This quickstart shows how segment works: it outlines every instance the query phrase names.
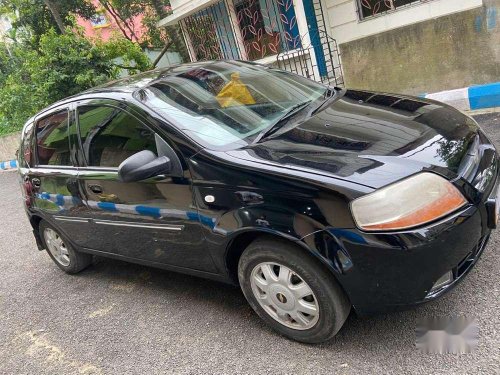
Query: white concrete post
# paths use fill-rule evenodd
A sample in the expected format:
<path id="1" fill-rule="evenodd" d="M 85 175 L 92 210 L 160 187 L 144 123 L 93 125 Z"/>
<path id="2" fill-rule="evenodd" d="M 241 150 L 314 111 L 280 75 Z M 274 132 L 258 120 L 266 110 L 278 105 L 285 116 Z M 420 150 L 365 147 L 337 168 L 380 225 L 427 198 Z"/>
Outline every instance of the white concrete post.
<path id="1" fill-rule="evenodd" d="M 179 22 L 182 34 L 184 38 L 187 48 L 191 61 L 192 62 L 196 62 L 197 60 L 195 51 L 190 37 L 186 27 L 184 19 L 181 19 Z"/>
<path id="2" fill-rule="evenodd" d="M 237 18 L 237 16 L 233 0 L 226 0 L 227 10 L 231 24 L 235 34 L 234 37 L 239 50 L 240 58 L 242 60 L 248 60 L 248 55 L 247 55 L 240 27 Z"/>
<path id="3" fill-rule="evenodd" d="M 309 31 L 309 29 L 302 0 L 293 0 L 293 6 L 294 6 L 297 24 L 301 38 L 302 46 L 307 48 L 310 47 L 309 51 L 314 67 L 314 77 L 322 78 L 319 73 L 318 65 L 314 49 L 312 46 Z"/>

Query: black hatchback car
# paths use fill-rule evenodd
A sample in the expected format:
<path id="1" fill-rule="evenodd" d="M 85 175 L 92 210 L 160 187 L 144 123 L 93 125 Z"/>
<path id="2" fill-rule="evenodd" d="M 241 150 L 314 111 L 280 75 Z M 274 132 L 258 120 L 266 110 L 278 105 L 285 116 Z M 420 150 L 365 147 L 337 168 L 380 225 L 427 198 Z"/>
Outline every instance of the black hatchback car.
<path id="1" fill-rule="evenodd" d="M 256 313 L 281 334 L 302 342 L 317 343 L 331 338 L 341 328 L 352 306 L 359 315 L 402 308 L 432 300 L 456 285 L 476 263 L 498 221 L 498 154 L 473 119 L 442 103 L 400 95 L 341 89 L 326 86 L 285 71 L 232 60 L 188 64 L 149 72 L 96 88 L 52 105 L 29 120 L 23 130 L 18 162 L 25 205 L 40 250 L 45 249 L 59 268 L 73 274 L 89 266 L 94 254 L 238 284 Z"/>

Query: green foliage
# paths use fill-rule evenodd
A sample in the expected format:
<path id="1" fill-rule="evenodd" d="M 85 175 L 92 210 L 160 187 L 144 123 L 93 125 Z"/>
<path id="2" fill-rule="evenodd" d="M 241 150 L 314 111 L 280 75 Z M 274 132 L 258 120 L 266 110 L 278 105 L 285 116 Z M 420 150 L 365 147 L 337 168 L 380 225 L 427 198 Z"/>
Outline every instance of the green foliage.
<path id="1" fill-rule="evenodd" d="M 0 77 L 0 124 L 3 128 L 2 132 L 20 128 L 28 118 L 46 106 L 65 97 L 70 96 L 119 76 L 121 70 L 125 67 L 132 73 L 149 69 L 149 59 L 141 50 L 139 46 L 121 37 L 117 37 L 107 42 L 88 40 L 76 30 L 68 29 L 65 34 L 58 34 L 54 27 L 47 32 L 40 36 L 37 50 L 32 49 L 26 44 L 17 43 L 10 46 L 11 56 L 4 47 L 0 55 L 0 66 L 2 70 Z M 119 64 L 115 61 L 121 60 Z"/>
<path id="2" fill-rule="evenodd" d="M 37 48 L 41 37 L 52 28 L 56 30 L 56 32 L 60 33 L 54 18 L 49 10 L 46 6 L 43 0 L 0 0 L 0 13 L 3 14 L 11 15 L 13 20 L 13 29 L 14 34 L 18 34 L 23 41 L 31 44 L 32 48 Z M 91 18 L 95 13 L 95 8 L 89 0 L 52 0 L 52 2 L 57 8 L 65 25 L 72 26 L 73 22 L 72 18 L 75 14 L 87 19 Z"/>
<path id="3" fill-rule="evenodd" d="M 112 11 L 113 16 L 123 29 L 128 31 L 135 16 L 142 15 L 142 26 L 147 29 L 140 43 L 133 43 L 128 35 L 118 33 L 110 41 L 92 40 L 84 37 L 83 32 L 76 27 L 76 16 L 88 19 L 95 14 L 96 10 L 91 0 L 0 0 L 0 15 L 8 16 L 12 22 L 13 27 L 8 36 L 9 44 L 0 43 L 0 135 L 14 131 L 22 127 L 26 120 L 46 106 L 61 99 L 118 77 L 124 69 L 131 74 L 151 68 L 151 63 L 140 47 L 147 46 L 164 46 L 168 38 L 165 31 L 155 27 L 158 20 L 166 16 L 166 7 L 170 3 L 165 0 L 100 0 L 101 5 Z"/>
<path id="4" fill-rule="evenodd" d="M 150 69 L 151 69 L 151 63 L 149 59 L 138 44 L 132 42 L 118 35 L 116 35 L 107 42 L 96 40 L 95 43 L 96 47 L 104 51 L 108 59 L 120 59 L 123 61 L 123 65 L 114 64 L 118 68 L 123 68 L 127 69 L 129 74 L 133 74 Z"/>
<path id="5" fill-rule="evenodd" d="M 170 4 L 170 1 L 166 0 L 100 0 L 100 2 L 105 8 L 110 10 L 115 13 L 122 22 L 128 22 L 138 16 L 142 16 L 141 25 L 144 32 L 140 41 L 141 47 L 155 47 L 160 48 L 164 46 L 167 41 L 168 37 L 166 30 L 162 27 L 161 29 L 156 26 L 158 22 L 167 15 L 167 8 Z"/>
<path id="6" fill-rule="evenodd" d="M 143 39 L 142 44 L 147 47 L 154 47 L 159 48 L 164 46 L 168 39 L 168 35 L 165 28 L 158 28 L 157 23 L 161 20 L 161 16 L 151 8 L 149 8 L 144 11 L 142 21 L 143 26 L 147 32 L 143 35 Z"/>

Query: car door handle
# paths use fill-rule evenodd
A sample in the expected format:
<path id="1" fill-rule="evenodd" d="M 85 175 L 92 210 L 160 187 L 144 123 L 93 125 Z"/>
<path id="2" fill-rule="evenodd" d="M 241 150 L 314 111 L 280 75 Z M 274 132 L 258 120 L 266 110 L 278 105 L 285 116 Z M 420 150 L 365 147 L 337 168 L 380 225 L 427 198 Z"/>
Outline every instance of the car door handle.
<path id="1" fill-rule="evenodd" d="M 93 193 L 97 194 L 101 194 L 103 191 L 103 190 L 102 186 L 95 184 L 92 184 L 88 185 L 88 187 Z"/>
<path id="2" fill-rule="evenodd" d="M 37 189 L 40 188 L 41 184 L 41 180 L 38 178 L 32 178 L 31 181 L 32 186 Z"/>
<path id="3" fill-rule="evenodd" d="M 235 193 L 238 199 L 242 202 L 250 205 L 263 203 L 264 201 L 263 197 L 259 194 L 253 192 L 245 191 L 237 191 Z"/>

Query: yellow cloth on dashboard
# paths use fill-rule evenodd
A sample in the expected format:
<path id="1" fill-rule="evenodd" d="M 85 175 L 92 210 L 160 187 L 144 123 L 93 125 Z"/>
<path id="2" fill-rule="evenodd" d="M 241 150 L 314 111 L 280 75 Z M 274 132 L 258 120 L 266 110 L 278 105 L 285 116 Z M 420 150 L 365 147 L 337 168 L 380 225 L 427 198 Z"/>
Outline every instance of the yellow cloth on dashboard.
<path id="1" fill-rule="evenodd" d="M 255 100 L 248 89 L 246 85 L 241 82 L 239 73 L 236 72 L 231 74 L 231 81 L 223 87 L 219 93 L 216 97 L 221 107 L 226 108 L 231 106 L 256 104 Z"/>

